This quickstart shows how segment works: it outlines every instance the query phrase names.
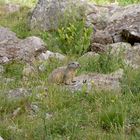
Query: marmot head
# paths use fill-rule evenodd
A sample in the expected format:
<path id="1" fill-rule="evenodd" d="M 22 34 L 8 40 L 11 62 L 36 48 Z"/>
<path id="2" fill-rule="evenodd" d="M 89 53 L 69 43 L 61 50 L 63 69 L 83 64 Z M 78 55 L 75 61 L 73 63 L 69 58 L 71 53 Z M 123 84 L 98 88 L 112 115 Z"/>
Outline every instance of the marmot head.
<path id="1" fill-rule="evenodd" d="M 76 69 L 80 67 L 80 64 L 78 62 L 74 61 L 75 62 L 70 62 L 67 67 L 67 68 L 72 69 Z"/>

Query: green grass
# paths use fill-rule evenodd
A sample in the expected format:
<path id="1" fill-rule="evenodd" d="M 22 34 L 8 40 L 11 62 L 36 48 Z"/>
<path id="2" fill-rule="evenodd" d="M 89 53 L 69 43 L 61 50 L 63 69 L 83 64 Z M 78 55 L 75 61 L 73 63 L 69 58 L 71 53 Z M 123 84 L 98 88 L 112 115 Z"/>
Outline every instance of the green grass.
<path id="1" fill-rule="evenodd" d="M 4 65 L 5 71 L 0 80 L 0 135 L 6 140 L 71 140 L 92 140 L 96 139 L 103 140 L 138 140 L 140 136 L 140 114 L 139 116 L 140 108 L 140 70 L 134 70 L 124 66 L 121 57 L 116 57 L 110 54 L 103 54 L 95 58 L 81 58 L 71 55 L 65 60 L 61 62 L 55 59 L 51 59 L 45 63 L 46 71 L 35 75 L 37 77 L 30 77 L 26 82 L 22 78 L 22 71 L 25 64 L 20 62 L 12 62 L 9 64 Z M 66 64 L 71 60 L 75 60 L 79 61 L 82 67 L 78 70 L 78 74 L 91 72 L 108 73 L 112 72 L 120 68 L 124 68 L 125 74 L 121 82 L 122 90 L 120 94 L 112 92 L 95 92 L 91 91 L 88 95 L 84 91 L 72 93 L 56 85 L 50 85 L 47 80 L 48 76 L 53 69 Z M 27 18 L 30 9 L 24 6 L 19 12 L 8 15 L 4 14 L 0 16 L 0 25 L 8 27 L 13 31 L 17 33 L 18 37 L 23 38 L 32 35 L 36 35 L 42 38 L 47 44 L 50 50 L 60 51 L 61 50 L 51 47 L 56 45 L 54 37 L 57 37 L 56 32 L 51 33 L 45 32 L 45 33 L 33 31 L 32 33 L 27 26 Z M 24 88 L 29 89 L 31 95 L 25 98 L 24 97 L 14 100 L 7 98 L 7 91 L 20 88 Z M 37 105 L 40 109 L 36 112 L 32 112 L 30 106 L 32 105 Z M 13 112 L 19 107 L 21 108 L 18 114 L 13 117 Z M 3 81 L 5 77 L 13 79 L 12 81 L 8 82 Z M 25 5 L 29 5 L 26 3 L 31 1 L 24 1 Z M 47 87 L 48 91 L 43 90 Z M 40 85 L 42 89 L 38 88 Z"/>
<path id="2" fill-rule="evenodd" d="M 127 71 L 122 81 L 122 85 L 123 89 L 121 94 L 110 92 L 91 92 L 87 95 L 84 90 L 80 92 L 70 93 L 70 91 L 67 91 L 59 86 L 53 85 L 49 85 L 47 81 L 48 74 L 56 67 L 64 65 L 67 62 L 60 62 L 54 59 L 46 62 L 47 71 L 39 74 L 34 77 L 30 77 L 27 82 L 24 82 L 21 77 L 22 73 L 21 69 L 23 64 L 18 63 L 14 62 L 9 65 L 4 66 L 6 70 L 3 76 L 6 76 L 10 78 L 17 78 L 8 84 L 1 82 L 0 87 L 0 93 L 1 91 L 0 100 L 0 134 L 6 139 L 14 139 L 16 140 L 21 139 L 39 140 L 44 139 L 48 139 L 52 140 L 56 139 L 68 139 L 73 140 L 77 139 L 81 140 L 88 139 L 130 139 L 138 139 L 140 134 L 139 135 L 140 127 L 140 117 L 139 113 L 140 109 L 140 90 L 135 91 L 140 82 L 139 75 L 139 71 L 131 71 L 127 67 L 128 73 Z M 13 89 L 22 87 L 31 90 L 31 96 L 25 98 L 21 98 L 17 100 L 9 100 L 6 96 L 7 91 Z M 30 104 L 35 104 L 39 107 L 39 111 L 34 114 L 36 115 L 31 115 Z M 17 116 L 13 117 L 12 116 L 13 113 L 19 106 L 21 109 Z M 43 90 L 39 90 L 35 87 L 41 86 L 49 88 L 47 92 Z M 87 64 L 87 61 L 83 61 L 82 65 Z M 106 67 L 104 72 L 111 70 Z M 84 70 L 80 70 L 79 74 L 85 71 Z M 112 64 L 110 67 L 114 67 Z M 87 71 L 91 69 L 91 66 Z M 52 117 L 46 117 L 50 115 Z M 105 69 L 103 67 L 102 71 Z"/>

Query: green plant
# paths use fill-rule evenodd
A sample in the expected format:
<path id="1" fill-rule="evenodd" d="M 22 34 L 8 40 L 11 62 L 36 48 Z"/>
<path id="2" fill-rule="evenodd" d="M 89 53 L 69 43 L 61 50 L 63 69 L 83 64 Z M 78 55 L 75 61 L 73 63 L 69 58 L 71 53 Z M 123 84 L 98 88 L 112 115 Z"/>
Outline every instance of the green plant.
<path id="1" fill-rule="evenodd" d="M 134 70 L 130 68 L 128 68 L 125 70 L 125 74 L 121 82 L 122 82 L 122 89 L 123 93 L 128 93 L 139 94 L 140 92 L 140 77 L 139 79 L 140 75 L 140 70 Z"/>
<path id="2" fill-rule="evenodd" d="M 79 59 L 79 61 L 82 66 L 80 70 L 78 71 L 83 72 L 92 72 L 107 73 L 113 72 L 118 69 L 121 68 L 123 68 L 123 62 L 121 58 L 121 56 L 115 56 L 111 53 L 110 52 L 108 53 L 103 53 L 99 55 L 95 56 L 84 57 L 84 56 Z"/>
<path id="3" fill-rule="evenodd" d="M 24 66 L 23 64 L 19 62 L 20 63 L 16 62 L 12 62 L 10 63 L 5 65 L 5 71 L 4 75 L 7 77 L 13 78 L 13 77 L 17 79 L 20 79 L 22 76 L 23 65 Z"/>
<path id="4" fill-rule="evenodd" d="M 118 129 L 119 127 L 123 127 L 125 119 L 125 114 L 122 110 L 121 111 L 122 107 L 121 108 L 117 106 L 113 105 L 112 106 L 107 108 L 106 110 L 101 113 L 100 120 L 101 126 L 103 129 L 109 131 L 107 130 L 113 129 L 111 130 Z"/>
<path id="5" fill-rule="evenodd" d="M 63 27 L 59 29 L 58 30 L 58 39 L 57 37 L 58 46 L 63 53 L 68 54 L 72 54 L 81 55 L 86 52 L 90 44 L 90 39 L 92 31 L 91 28 L 87 28 L 83 26 L 85 26 L 85 22 L 83 21 L 78 21 L 72 24 L 71 22 L 67 27 Z"/>

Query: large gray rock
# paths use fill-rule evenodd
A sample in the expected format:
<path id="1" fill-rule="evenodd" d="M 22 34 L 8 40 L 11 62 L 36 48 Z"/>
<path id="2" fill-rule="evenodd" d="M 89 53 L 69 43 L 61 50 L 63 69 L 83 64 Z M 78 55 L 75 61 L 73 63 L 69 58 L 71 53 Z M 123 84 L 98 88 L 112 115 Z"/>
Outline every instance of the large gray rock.
<path id="1" fill-rule="evenodd" d="M 114 42 L 119 42 L 125 40 L 125 41 L 130 43 L 133 44 L 136 42 L 140 42 L 140 39 L 136 40 L 133 38 L 140 38 L 140 5 L 129 5 L 131 6 L 127 6 L 118 10 L 110 17 L 107 28 L 104 30 L 110 33 L 114 40 Z M 131 34 L 130 35 L 130 36 L 127 35 Z M 133 31 L 135 32 L 132 32 Z"/>
<path id="2" fill-rule="evenodd" d="M 65 22 L 66 18 L 69 18 L 66 16 L 70 15 L 69 16 L 74 14 L 75 10 L 77 10 L 76 15 L 74 15 L 80 17 L 83 12 L 84 14 L 84 7 L 86 7 L 86 3 L 85 0 L 51 0 L 39 0 L 38 3 L 33 11 L 33 12 L 30 18 L 29 24 L 31 28 L 32 29 L 36 29 L 34 28 L 41 30 L 52 30 L 57 29 L 60 24 Z"/>
<path id="3" fill-rule="evenodd" d="M 91 39 L 91 40 L 92 43 L 96 43 L 104 45 L 108 44 L 112 44 L 113 42 L 112 36 L 106 31 L 98 30 L 98 31 L 94 33 Z"/>
<path id="4" fill-rule="evenodd" d="M 71 22 L 71 18 L 66 17 L 66 15 L 72 15 L 77 14 L 74 16 L 79 17 L 84 17 L 86 20 L 86 26 L 95 28 L 94 29 L 102 30 L 106 28 L 109 20 L 109 18 L 114 12 L 120 8 L 120 7 L 116 5 L 115 7 L 114 5 L 108 6 L 104 6 L 96 5 L 91 2 L 88 2 L 88 0 L 45 0 L 39 0 L 38 3 L 33 11 L 29 22 L 31 29 L 38 28 L 36 29 L 45 30 L 53 30 L 58 28 L 59 24 L 63 22 L 67 22 L 68 18 Z"/>
<path id="5" fill-rule="evenodd" d="M 80 91 L 85 90 L 86 92 L 93 91 L 93 92 L 97 90 L 100 91 L 98 90 L 108 91 L 112 91 L 119 92 L 121 91 L 121 87 L 120 82 L 119 82 L 123 75 L 123 70 L 121 69 L 118 70 L 112 73 L 108 74 L 101 74 L 93 73 L 81 75 L 75 78 L 74 80 L 76 81 L 75 84 L 67 86 L 67 88 L 71 90 L 72 91 Z"/>
<path id="6" fill-rule="evenodd" d="M 125 55 L 125 63 L 135 69 L 140 68 L 140 45 L 136 46 L 135 46 L 128 50 L 127 51 Z"/>
<path id="7" fill-rule="evenodd" d="M 103 30 L 107 27 L 109 20 L 110 16 L 114 15 L 112 14 L 114 13 L 121 8 L 122 7 L 120 7 L 117 5 L 104 6 L 100 5 L 96 5 L 92 3 L 88 3 L 86 15 L 86 22 L 87 26 L 91 26 L 95 28 L 97 30 Z"/>
<path id="8" fill-rule="evenodd" d="M 108 51 L 110 53 L 114 54 L 112 55 L 118 57 L 119 59 L 119 57 L 123 60 L 124 64 L 125 64 L 135 69 L 140 68 L 140 46 L 139 44 L 135 46 L 132 47 L 131 44 L 122 42 L 117 43 L 111 44 L 106 46 L 106 49 L 107 47 L 109 51 L 110 49 L 110 52 Z"/>
<path id="9" fill-rule="evenodd" d="M 0 27 L 0 63 L 5 63 L 10 61 L 11 60 L 19 60 L 30 61 L 32 58 L 41 53 L 45 50 L 45 45 L 43 41 L 39 38 L 34 36 L 26 38 L 27 39 L 22 40 L 16 37 L 16 34 L 9 30 L 8 28 Z"/>
<path id="10" fill-rule="evenodd" d="M 91 21 L 89 22 L 94 24 L 93 25 L 96 29 L 92 36 L 91 43 L 91 44 L 96 43 L 104 45 L 104 44 L 108 44 L 120 42 L 127 42 L 133 45 L 136 43 L 140 43 L 140 4 L 138 5 L 132 5 L 124 7 L 114 6 L 116 7 L 108 6 L 102 7 L 101 9 L 97 8 L 100 6 L 96 6 L 96 11 L 98 11 L 90 14 L 93 15 L 93 22 L 91 16 L 90 19 Z M 107 15 L 102 19 L 107 19 L 107 21 L 99 19 L 98 19 L 102 14 L 103 14 Z M 98 18 L 96 19 L 94 18 L 98 16 Z M 103 27 L 102 25 L 102 24 L 106 25 Z M 104 7 L 104 11 L 103 12 L 103 7 Z M 97 27 L 97 23 L 99 24 L 99 26 L 98 25 Z M 102 21 L 101 22 L 97 22 L 98 21 Z M 102 26 L 102 28 L 100 27 L 98 27 L 100 26 Z M 94 46 L 93 44 L 92 46 Z"/>

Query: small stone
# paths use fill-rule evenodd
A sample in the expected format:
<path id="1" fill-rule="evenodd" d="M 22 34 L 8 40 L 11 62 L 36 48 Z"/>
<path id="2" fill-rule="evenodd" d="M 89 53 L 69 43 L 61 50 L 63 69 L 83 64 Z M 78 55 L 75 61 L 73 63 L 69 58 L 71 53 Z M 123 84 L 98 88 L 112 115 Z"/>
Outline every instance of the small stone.
<path id="1" fill-rule="evenodd" d="M 38 67 L 39 71 L 43 72 L 47 70 L 47 69 L 44 63 L 42 64 Z"/>
<path id="2" fill-rule="evenodd" d="M 5 140 L 1 137 L 0 135 L 0 140 Z"/>
<path id="3" fill-rule="evenodd" d="M 37 105 L 33 104 L 31 104 L 31 108 L 33 112 L 37 113 L 39 111 L 39 107 Z"/>
<path id="4" fill-rule="evenodd" d="M 3 63 L 1 64 L 8 63 L 10 61 L 5 55 L 4 57 L 0 57 L 0 64 Z"/>
<path id="5" fill-rule="evenodd" d="M 21 109 L 19 106 L 16 110 L 15 109 L 12 115 L 14 116 L 12 117 L 16 117 L 19 113 Z"/>
<path id="6" fill-rule="evenodd" d="M 55 53 L 50 51 L 45 51 L 47 52 L 41 53 L 38 57 L 38 59 L 41 61 L 45 61 L 51 58 L 55 58 L 59 60 L 63 60 L 67 57 L 59 53 Z"/>
<path id="7" fill-rule="evenodd" d="M 36 72 L 34 67 L 27 63 L 25 67 L 23 68 L 23 72 L 22 73 L 23 77 L 29 77 L 34 75 L 35 73 Z"/>
<path id="8" fill-rule="evenodd" d="M 53 115 L 49 113 L 46 113 L 46 119 L 49 119 L 53 117 Z"/>
<path id="9" fill-rule="evenodd" d="M 19 88 L 11 90 L 10 90 L 7 95 L 8 98 L 12 100 L 13 98 L 13 100 L 23 98 L 21 97 L 26 97 L 31 95 L 31 91 L 28 90 L 24 88 Z"/>

